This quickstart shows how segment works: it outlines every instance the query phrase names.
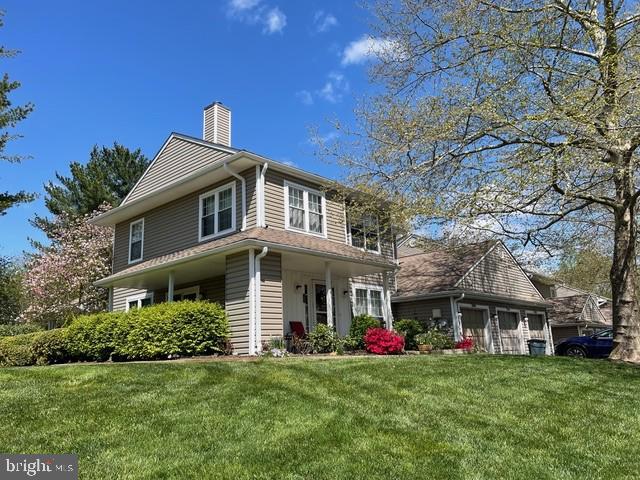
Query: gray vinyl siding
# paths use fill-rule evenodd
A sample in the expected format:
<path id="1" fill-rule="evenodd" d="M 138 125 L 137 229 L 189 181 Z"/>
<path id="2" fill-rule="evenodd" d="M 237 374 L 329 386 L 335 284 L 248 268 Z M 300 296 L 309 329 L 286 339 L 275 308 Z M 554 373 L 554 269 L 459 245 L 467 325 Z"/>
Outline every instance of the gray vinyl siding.
<path id="1" fill-rule="evenodd" d="M 114 288 L 113 291 L 112 311 L 116 312 L 119 311 L 126 311 L 126 298 L 129 297 L 146 293 L 148 290 L 140 289 L 118 288 Z"/>
<path id="2" fill-rule="evenodd" d="M 157 156 L 133 190 L 124 204 L 129 203 L 157 189 L 180 179 L 193 173 L 200 168 L 210 165 L 231 154 L 227 152 L 216 150 L 175 136 L 169 142 L 159 156 Z"/>
<path id="3" fill-rule="evenodd" d="M 142 215 L 116 225 L 115 234 L 113 272 L 115 273 L 128 267 L 129 231 L 130 223 L 144 217 L 143 261 L 194 246 L 198 244 L 199 226 L 199 195 L 234 181 L 233 176 L 224 180 L 149 211 Z M 240 180 L 235 180 L 236 186 L 236 231 L 239 231 L 242 225 L 242 192 Z M 248 181 L 251 177 L 251 171 L 247 170 Z"/>
<path id="4" fill-rule="evenodd" d="M 511 298 L 529 301 L 539 301 L 544 300 L 521 269 L 502 245 L 498 245 L 486 255 L 483 260 L 469 271 L 459 284 L 459 288 L 474 291 L 511 297 Z"/>
<path id="5" fill-rule="evenodd" d="M 281 255 L 278 253 L 270 253 L 261 260 L 261 319 L 262 341 L 268 341 L 270 337 L 279 337 L 283 335 L 283 293 L 282 282 Z"/>
<path id="6" fill-rule="evenodd" d="M 449 297 L 413 301 L 407 302 L 396 302 L 392 303 L 392 308 L 394 315 L 394 321 L 402 319 L 413 319 L 418 321 L 425 327 L 429 327 L 432 321 L 434 309 L 440 309 L 441 313 L 441 318 L 446 322 L 448 326 L 452 325 L 451 303 Z"/>
<path id="7" fill-rule="evenodd" d="M 298 178 L 283 174 L 272 169 L 268 169 L 266 173 L 265 184 L 265 217 L 267 225 L 271 228 L 285 229 L 284 181 L 286 181 L 294 183 L 322 192 L 323 187 Z M 335 195 L 330 192 L 325 192 L 327 236 L 329 240 L 346 243 L 346 236 L 345 215 L 342 201 L 337 200 Z"/>
<path id="8" fill-rule="evenodd" d="M 225 288 L 225 307 L 229 320 L 231 332 L 231 340 L 235 354 L 248 354 L 249 340 L 249 252 L 245 251 L 236 254 L 227 256 L 226 261 Z"/>
<path id="9" fill-rule="evenodd" d="M 555 290 L 552 285 L 544 284 L 546 283 L 539 282 L 532 278 L 532 282 L 536 288 L 545 299 L 551 298 L 555 296 L 554 294 L 554 290 Z"/>
<path id="10" fill-rule="evenodd" d="M 207 300 L 218 303 L 224 307 L 225 303 L 225 275 L 221 275 L 198 281 L 175 285 L 174 290 L 179 290 L 196 286 L 199 286 L 199 292 L 201 300 Z M 167 289 L 154 290 L 154 303 L 164 302 L 167 298 Z"/>
<path id="11" fill-rule="evenodd" d="M 204 112 L 204 139 L 210 142 L 218 143 L 226 146 L 230 146 L 231 136 L 231 114 L 229 110 L 221 104 L 217 103 L 208 107 Z M 217 126 L 214 117 L 217 117 Z M 215 134 L 217 129 L 217 137 Z"/>

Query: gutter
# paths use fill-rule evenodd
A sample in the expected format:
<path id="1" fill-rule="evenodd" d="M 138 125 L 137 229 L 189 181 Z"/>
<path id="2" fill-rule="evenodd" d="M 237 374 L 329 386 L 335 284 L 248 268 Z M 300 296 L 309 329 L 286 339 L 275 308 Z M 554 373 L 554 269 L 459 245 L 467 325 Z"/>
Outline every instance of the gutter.
<path id="1" fill-rule="evenodd" d="M 458 289 L 452 290 L 408 296 L 400 296 L 392 297 L 391 301 L 394 303 L 399 303 L 423 300 L 427 299 L 456 296 L 464 293 L 467 299 L 477 299 L 481 301 L 490 301 L 507 303 L 511 303 L 524 306 L 536 306 L 548 308 L 551 306 L 551 303 L 546 301 L 530 301 L 504 296 L 479 292 L 466 291 Z"/>
<path id="2" fill-rule="evenodd" d="M 234 177 L 241 181 L 242 199 L 241 197 L 242 219 L 242 224 L 241 231 L 246 230 L 247 217 L 246 196 L 246 179 L 242 176 L 235 172 L 230 169 L 228 165 L 228 161 L 225 161 L 223 165 L 223 169 L 228 173 Z"/>

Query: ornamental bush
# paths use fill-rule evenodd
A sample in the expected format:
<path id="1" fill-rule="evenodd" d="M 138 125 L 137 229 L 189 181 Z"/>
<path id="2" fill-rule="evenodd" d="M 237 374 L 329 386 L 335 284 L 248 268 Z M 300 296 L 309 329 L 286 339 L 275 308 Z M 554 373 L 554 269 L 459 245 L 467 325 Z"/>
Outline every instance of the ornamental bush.
<path id="1" fill-rule="evenodd" d="M 39 332 L 34 335 L 31 345 L 31 350 L 34 360 L 37 365 L 42 365 L 62 363 L 68 363 L 71 359 L 68 346 L 67 330 L 62 328 L 55 329 Z"/>
<path id="2" fill-rule="evenodd" d="M 114 338 L 119 328 L 119 324 L 123 317 L 129 314 L 122 312 L 105 312 L 88 315 L 79 316 L 74 320 L 67 329 L 68 345 L 70 355 L 73 360 L 78 361 L 97 361 L 99 362 L 108 360 L 114 351 Z"/>
<path id="3" fill-rule="evenodd" d="M 472 338 L 471 337 L 467 337 L 455 343 L 455 348 L 457 349 L 461 349 L 467 351 L 472 351 L 474 347 L 474 343 Z"/>
<path id="4" fill-rule="evenodd" d="M 335 331 L 331 328 L 324 324 L 318 324 L 314 330 L 308 334 L 308 343 L 313 353 L 330 353 L 335 351 L 337 346 L 338 337 Z"/>
<path id="5" fill-rule="evenodd" d="M 372 328 L 367 331 L 364 340 L 367 351 L 378 355 L 397 354 L 401 353 L 404 348 L 404 337 L 394 332 L 381 328 Z"/>
<path id="6" fill-rule="evenodd" d="M 0 337 L 13 336 L 41 331 L 44 329 L 40 325 L 33 323 L 18 323 L 16 324 L 0 324 Z"/>
<path id="7" fill-rule="evenodd" d="M 31 347 L 38 333 L 31 333 L 0 338 L 0 366 L 25 366 L 35 364 L 35 357 Z"/>
<path id="8" fill-rule="evenodd" d="M 355 341 L 355 349 L 365 349 L 364 337 L 369 329 L 381 327 L 380 321 L 369 315 L 361 314 L 353 318 L 349 332 L 349 336 Z"/>
<path id="9" fill-rule="evenodd" d="M 417 349 L 417 344 L 415 340 L 416 335 L 421 334 L 424 330 L 421 324 L 417 320 L 411 319 L 401 319 L 394 322 L 394 327 L 397 332 L 404 336 L 405 340 L 405 349 L 409 350 L 413 350 Z"/>
<path id="10" fill-rule="evenodd" d="M 450 349 L 454 348 L 454 342 L 452 338 L 445 333 L 441 331 L 436 329 L 432 329 L 427 332 L 420 334 L 415 337 L 416 342 L 421 345 L 430 345 L 436 350 Z"/>

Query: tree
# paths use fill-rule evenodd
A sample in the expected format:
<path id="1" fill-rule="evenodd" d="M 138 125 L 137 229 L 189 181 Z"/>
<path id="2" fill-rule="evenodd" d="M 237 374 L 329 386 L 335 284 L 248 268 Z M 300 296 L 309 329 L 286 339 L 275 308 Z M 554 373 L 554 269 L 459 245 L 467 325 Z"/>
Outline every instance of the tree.
<path id="1" fill-rule="evenodd" d="M 131 151 L 126 147 L 115 142 L 112 148 L 94 146 L 91 152 L 87 163 L 72 162 L 70 166 L 71 176 L 66 176 L 56 173 L 58 184 L 51 182 L 45 185 L 45 204 L 48 210 L 54 215 L 66 214 L 71 215 L 85 215 L 94 211 L 104 204 L 108 204 L 114 207 L 119 205 L 133 187 L 148 166 L 149 162 L 139 149 Z"/>
<path id="2" fill-rule="evenodd" d="M 4 73 L 0 82 L 0 160 L 15 163 L 19 162 L 24 158 L 18 155 L 10 155 L 4 152 L 9 141 L 22 137 L 18 135 L 7 130 L 13 129 L 18 123 L 26 118 L 33 109 L 33 104 L 29 103 L 21 106 L 14 106 L 9 98 L 10 93 L 20 87 L 20 82 L 10 79 L 8 74 Z M 30 201 L 34 199 L 34 195 L 23 191 L 12 193 L 6 191 L 0 193 L 0 216 L 5 215 L 7 210 L 11 207 L 17 204 Z M 13 50 L 9 50 L 0 45 L 0 58 L 10 58 L 16 56 L 19 51 Z M 4 25 L 3 20 L 4 12 L 0 11 L 0 28 Z"/>
<path id="3" fill-rule="evenodd" d="M 572 237 L 610 235 L 613 248 L 610 276 L 613 303 L 614 347 L 610 358 L 640 363 L 640 322 L 636 293 L 636 213 L 638 197 L 638 148 L 640 144 L 640 16 L 635 3 L 630 6 L 619 0 L 516 0 L 497 2 L 486 0 L 382 0 L 377 6 L 376 36 L 370 43 L 379 60 L 371 71 L 372 78 L 383 85 L 382 93 L 369 99 L 358 114 L 359 126 L 350 149 L 335 152 L 350 169 L 352 181 L 404 199 L 418 221 L 465 222 L 552 252 Z"/>
<path id="4" fill-rule="evenodd" d="M 25 299 L 22 286 L 24 270 L 23 265 L 14 259 L 6 257 L 0 257 L 0 323 L 5 325 L 15 323 L 22 313 Z"/>
<path id="5" fill-rule="evenodd" d="M 112 241 L 112 228 L 90 224 L 87 220 L 93 215 L 73 216 L 63 213 L 53 218 L 48 233 L 52 243 L 48 246 L 39 246 L 37 251 L 27 260 L 24 284 L 28 297 L 28 306 L 24 312 L 27 320 L 46 325 L 61 326 L 78 314 L 103 311 L 107 307 L 108 293 L 106 289 L 93 286 L 94 282 L 110 274 Z M 110 207 L 100 207 L 95 214 L 106 211 Z"/>
<path id="6" fill-rule="evenodd" d="M 611 284 L 609 278 L 609 273 L 611 269 L 611 255 L 607 255 L 593 248 L 587 248 L 578 250 L 571 249 L 562 253 L 557 271 L 552 276 L 567 284 L 601 296 L 607 297 L 611 297 Z"/>

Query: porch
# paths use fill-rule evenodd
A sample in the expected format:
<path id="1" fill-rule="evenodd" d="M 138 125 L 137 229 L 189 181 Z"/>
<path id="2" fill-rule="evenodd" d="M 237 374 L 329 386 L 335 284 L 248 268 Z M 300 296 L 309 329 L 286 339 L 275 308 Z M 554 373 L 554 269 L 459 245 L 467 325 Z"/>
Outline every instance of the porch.
<path id="1" fill-rule="evenodd" d="M 370 313 L 379 318 L 390 329 L 392 322 L 388 285 L 394 266 L 392 262 L 380 258 L 378 265 L 356 258 L 350 259 L 314 252 L 300 252 L 289 249 L 257 245 L 210 254 L 194 259 L 139 270 L 132 274 L 110 280 L 111 310 L 125 310 L 159 302 L 201 299 L 220 302 L 229 316 L 234 353 L 254 355 L 260 352 L 263 344 L 273 337 L 281 337 L 291 333 L 291 322 L 301 322 L 308 333 L 321 323 L 334 327 L 341 336 L 348 333 L 354 313 Z"/>

